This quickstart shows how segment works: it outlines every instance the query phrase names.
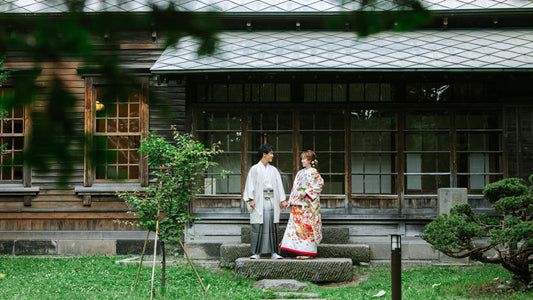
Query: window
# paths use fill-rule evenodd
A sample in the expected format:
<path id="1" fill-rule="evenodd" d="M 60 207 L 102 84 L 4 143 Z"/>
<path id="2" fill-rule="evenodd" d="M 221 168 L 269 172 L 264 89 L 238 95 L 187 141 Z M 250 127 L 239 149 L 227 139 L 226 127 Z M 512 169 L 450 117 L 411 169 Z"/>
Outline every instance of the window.
<path id="1" fill-rule="evenodd" d="M 143 81 L 142 88 L 133 89 L 126 99 L 113 99 L 104 101 L 108 87 L 101 85 L 94 85 L 92 79 L 87 79 L 89 94 L 85 101 L 91 101 L 86 107 L 86 131 L 93 136 L 92 143 L 88 145 L 86 151 L 93 154 L 93 160 L 87 160 L 86 167 L 85 185 L 90 187 L 94 183 L 105 183 L 119 180 L 123 182 L 140 183 L 144 185 L 148 185 L 147 163 L 137 150 L 140 146 L 140 142 L 148 130 L 148 110 L 145 99 L 147 82 Z"/>
<path id="2" fill-rule="evenodd" d="M 405 117 L 405 158 L 406 194 L 436 194 L 438 188 L 445 187 L 450 187 L 450 117 L 448 113 L 443 111 L 435 112 L 408 112 Z"/>
<path id="3" fill-rule="evenodd" d="M 0 125 L 0 145 L 4 145 L 5 154 L 0 157 L 0 163 L 2 167 L 0 170 L 0 177 L 3 182 L 21 182 L 23 178 L 23 168 L 22 155 L 24 144 L 24 119 L 23 117 L 24 111 L 21 107 L 16 109 L 10 109 L 5 120 Z"/>
<path id="4" fill-rule="evenodd" d="M 481 194 L 485 185 L 503 178 L 502 155 L 502 124 L 500 114 L 496 112 L 459 112 L 456 117 L 457 137 L 457 168 L 458 186 L 467 188 L 470 193 Z"/>
<path id="5" fill-rule="evenodd" d="M 7 109 L 4 120 L 0 121 L 0 145 L 4 145 L 5 153 L 0 156 L 0 181 L 3 183 L 22 183 L 24 170 L 22 158 L 22 154 L 24 149 L 25 131 L 25 109 L 21 107 Z M 0 91 L 2 97 L 3 97 L 13 92 L 11 89 L 3 88 Z"/>
<path id="6" fill-rule="evenodd" d="M 392 101 L 392 92 L 390 83 L 352 83 L 348 85 L 349 91 L 349 101 L 356 102 L 388 102 Z"/>
<path id="7" fill-rule="evenodd" d="M 272 164 L 277 167 L 280 173 L 285 191 L 289 193 L 292 187 L 293 155 L 293 118 L 291 112 L 260 112 L 249 114 L 248 123 L 248 140 L 247 163 L 248 169 L 259 161 L 260 158 L 257 153 L 259 146 L 265 142 L 273 146 L 274 150 L 274 156 Z"/>
<path id="8" fill-rule="evenodd" d="M 224 152 L 216 157 L 218 165 L 206 174 L 203 194 L 239 194 L 241 190 L 241 144 L 242 138 L 241 121 L 241 117 L 239 113 L 201 111 L 197 113 L 197 126 L 196 133 L 199 139 L 207 146 L 220 142 L 220 147 Z M 218 176 L 222 170 L 227 170 L 232 172 L 225 179 Z"/>
<path id="9" fill-rule="evenodd" d="M 352 193 L 359 194 L 393 194 L 397 193 L 396 184 L 396 158 L 397 154 L 396 147 L 396 114 L 393 112 L 374 110 L 351 111 L 351 149 Z"/>
<path id="10" fill-rule="evenodd" d="M 299 135 L 300 152 L 309 149 L 314 150 L 317 156 L 319 162 L 318 169 L 324 181 L 323 194 L 344 194 L 344 178 L 345 162 L 344 155 L 345 151 L 344 144 L 344 118 L 342 111 L 338 113 L 328 112 L 313 113 L 305 112 L 300 114 L 300 137 Z"/>
<path id="11" fill-rule="evenodd" d="M 141 132 L 140 129 L 140 101 L 138 93 L 134 93 L 125 101 L 115 101 L 106 103 L 106 107 L 98 100 L 102 95 L 104 88 L 96 88 L 96 126 L 94 134 L 96 141 L 95 181 L 103 181 L 111 179 L 124 179 L 130 181 L 139 181 L 140 173 L 140 154 L 136 149 L 140 147 Z"/>
<path id="12" fill-rule="evenodd" d="M 236 84 L 216 83 L 214 84 L 198 84 L 196 87 L 196 97 L 198 102 L 210 102 L 214 103 L 229 102 L 290 102 L 290 84 L 284 83 L 258 83 Z"/>
<path id="13" fill-rule="evenodd" d="M 347 91 L 347 84 L 331 84 L 327 83 L 325 84 L 304 84 L 304 102 L 341 102 L 346 101 Z"/>
<path id="14" fill-rule="evenodd" d="M 440 82 L 442 83 L 435 82 L 431 83 L 426 82 L 422 83 L 419 82 L 415 83 L 410 83 L 406 85 L 406 100 L 409 102 L 432 103 L 436 103 L 449 102 L 452 88 L 449 83 Z"/>
<path id="15" fill-rule="evenodd" d="M 390 83 L 320 83 L 307 83 L 303 85 L 304 102 L 344 102 L 348 101 L 353 102 L 390 102 L 392 99 L 392 91 Z"/>
<path id="16" fill-rule="evenodd" d="M 279 168 L 287 193 L 291 188 L 293 177 L 300 167 L 299 152 L 312 148 L 317 154 L 319 163 L 318 169 L 325 181 L 323 193 L 328 200 L 344 199 L 351 208 L 394 208 L 401 204 L 402 198 L 428 200 L 428 208 L 434 208 L 434 199 L 438 189 L 446 187 L 467 187 L 470 194 L 479 194 L 485 185 L 503 178 L 503 134 L 501 111 L 486 109 L 471 111 L 455 104 L 462 85 L 443 82 L 393 84 L 385 82 L 296 83 L 221 83 L 193 85 L 197 97 L 193 99 L 194 122 L 193 127 L 200 140 L 208 145 L 220 140 L 224 153 L 219 157 L 220 167 L 207 175 L 206 182 L 211 183 L 211 189 L 206 189 L 205 194 L 240 194 L 244 180 L 243 173 L 258 161 L 257 149 L 260 144 L 267 142 L 275 148 L 274 165 Z M 226 179 L 215 178 L 216 173 L 223 169 L 232 170 L 232 175 Z M 468 83 L 467 86 L 477 87 L 476 96 L 485 95 L 486 86 Z M 417 107 L 402 105 L 406 103 L 416 102 Z M 395 89 L 404 89 L 404 93 L 395 93 Z M 437 107 L 436 102 L 447 102 L 442 106 Z"/>

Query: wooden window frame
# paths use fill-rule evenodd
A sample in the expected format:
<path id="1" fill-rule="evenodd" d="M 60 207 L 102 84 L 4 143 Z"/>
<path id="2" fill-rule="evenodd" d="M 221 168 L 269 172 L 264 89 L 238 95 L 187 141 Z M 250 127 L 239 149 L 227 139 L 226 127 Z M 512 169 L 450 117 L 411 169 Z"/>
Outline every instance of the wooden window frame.
<path id="1" fill-rule="evenodd" d="M 398 112 L 390 109 L 385 109 L 381 110 L 375 110 L 393 114 L 394 120 L 394 128 L 354 128 L 352 125 L 352 114 L 355 110 L 351 110 L 348 130 L 347 130 L 350 135 L 350 143 L 352 140 L 352 134 L 360 134 L 364 136 L 367 134 L 376 134 L 383 135 L 388 134 L 393 136 L 395 140 L 392 140 L 394 147 L 387 150 L 380 147 L 380 150 L 367 150 L 364 144 L 365 149 L 361 150 L 355 150 L 350 146 L 350 173 L 348 174 L 350 177 L 350 184 L 353 184 L 352 176 L 363 176 L 363 178 L 367 176 L 379 176 L 379 192 L 375 193 L 355 193 L 352 191 L 352 197 L 359 197 L 363 195 L 369 195 L 372 197 L 377 197 L 386 198 L 398 193 L 397 179 L 398 173 L 397 163 L 398 159 L 398 116 Z M 359 172 L 352 171 L 352 158 L 356 154 L 361 154 L 364 159 L 368 153 L 379 157 L 379 172 L 367 172 L 366 168 Z M 381 183 L 382 183 L 381 176 L 391 176 L 395 179 L 391 183 L 395 186 L 391 188 L 391 193 L 383 192 Z M 390 155 L 394 158 L 391 162 L 391 166 L 393 166 L 394 172 L 383 172 L 382 170 L 383 164 L 381 160 L 384 155 Z M 360 110 L 357 112 L 363 112 L 373 111 L 372 109 L 370 110 Z M 363 182 L 362 188 L 365 189 L 365 183 Z M 362 166 L 367 167 L 366 162 Z"/>
<path id="2" fill-rule="evenodd" d="M 234 134 L 237 136 L 242 135 L 242 127 L 243 122 L 241 113 L 232 111 L 230 112 L 214 111 L 210 110 L 204 113 L 208 113 L 211 117 L 216 114 L 220 115 L 225 114 L 225 118 L 228 118 L 224 122 L 225 128 L 215 128 L 217 129 L 209 128 L 201 129 L 195 127 L 194 135 L 197 136 L 202 133 L 209 135 L 207 136 L 212 136 L 209 134 L 226 134 L 225 138 L 230 139 L 230 134 Z M 226 144 L 222 142 L 221 149 L 224 154 L 241 154 L 241 158 L 240 160 L 242 163 L 242 142 L 238 151 L 234 149 L 224 148 Z M 199 194 L 203 196 L 212 195 L 232 195 L 232 193 L 225 193 L 217 194 L 216 191 L 213 191 L 213 186 L 211 185 L 205 187 L 206 193 Z M 229 118 L 238 116 L 239 120 L 239 129 L 231 128 Z M 212 180 L 218 175 L 210 170 L 204 174 Z M 206 146 L 210 146 L 213 144 L 219 142 L 216 140 L 211 140 L 208 142 L 206 142 Z M 228 175 L 227 188 L 229 191 L 229 178 L 236 175 L 233 173 Z M 199 119 L 198 118 L 198 111 L 195 111 L 195 120 Z M 236 173 L 240 175 L 242 179 L 242 173 Z M 241 172 L 243 168 L 239 168 Z"/>
<path id="3" fill-rule="evenodd" d="M 419 210 L 434 213 L 430 208 L 413 208 L 407 205 L 409 199 L 420 199 L 429 203 L 437 198 L 437 192 L 431 195 L 417 194 L 406 194 L 406 154 L 410 152 L 406 148 L 406 135 L 414 130 L 406 127 L 406 116 L 411 110 L 403 99 L 406 95 L 398 94 L 393 96 L 398 102 L 389 101 L 361 102 L 348 100 L 341 102 L 303 102 L 303 86 L 307 81 L 291 82 L 291 102 L 273 105 L 276 102 L 264 103 L 233 103 L 230 108 L 224 103 L 205 102 L 194 99 L 194 93 L 187 93 L 189 109 L 194 112 L 198 110 L 213 110 L 221 112 L 230 110 L 242 112 L 242 136 L 245 137 L 242 142 L 241 170 L 241 196 L 243 191 L 248 169 L 251 167 L 248 162 L 249 143 L 248 138 L 248 122 L 253 113 L 259 111 L 272 112 L 291 111 L 293 116 L 293 177 L 299 169 L 299 158 L 300 146 L 299 138 L 301 131 L 301 116 L 307 112 L 332 111 L 344 113 L 344 139 L 345 147 L 344 194 L 323 195 L 324 205 L 330 200 L 337 201 L 344 199 L 344 213 L 352 214 L 354 200 L 375 201 L 379 204 L 380 208 L 362 209 L 361 213 L 372 213 L 379 214 L 388 213 L 392 210 L 399 214 L 412 213 Z M 352 194 L 351 147 L 351 125 L 350 112 L 354 110 L 365 110 L 367 109 L 385 110 L 396 113 L 396 129 L 390 132 L 395 135 L 396 141 L 394 152 L 396 156 L 396 192 L 389 194 Z M 448 133 L 448 138 L 443 138 L 440 142 L 449 143 L 449 148 L 445 151 L 434 150 L 450 156 L 449 166 L 446 172 L 433 172 L 450 177 L 450 187 L 457 187 L 457 130 L 455 126 L 455 117 L 458 112 L 465 110 L 464 104 L 452 102 L 435 107 L 435 103 L 416 103 L 418 111 L 425 111 L 446 110 L 450 128 L 436 130 Z M 499 152 L 501 163 L 497 172 L 505 178 L 506 172 L 505 144 L 501 142 Z M 483 111 L 494 111 L 499 114 L 503 114 L 499 105 L 487 105 L 480 103 L 475 103 L 469 109 L 483 108 Z M 396 82 L 397 86 L 391 83 L 391 95 L 401 90 L 400 84 Z M 194 135 L 195 118 L 189 120 L 192 126 L 191 131 Z M 348 81 L 346 92 L 349 98 L 350 83 Z M 191 81 L 189 87 L 196 88 L 196 82 Z M 224 197 L 238 198 L 240 195 L 225 195 Z M 496 131 L 502 132 L 503 128 L 501 123 Z M 201 83 L 205 89 L 207 83 Z M 311 110 L 308 105 L 315 105 Z M 427 132 L 434 130 L 428 128 Z M 339 207 L 337 202 L 336 206 L 329 207 Z"/>
<path id="4" fill-rule="evenodd" d="M 490 134 L 497 134 L 499 139 L 490 141 L 498 143 L 498 150 L 490 149 L 475 150 L 469 149 L 463 149 L 461 150 L 455 149 L 456 163 L 454 167 L 455 171 L 454 178 L 457 186 L 460 181 L 458 176 L 466 176 L 469 180 L 466 188 L 468 189 L 469 194 L 482 194 L 482 189 L 473 189 L 470 184 L 471 176 L 488 176 L 493 178 L 487 180 L 486 184 L 505 178 L 504 148 L 504 144 L 503 140 L 504 136 L 503 113 L 496 111 L 487 110 L 483 113 L 491 113 L 498 114 L 499 116 L 498 128 L 460 128 L 454 127 L 456 141 L 456 145 L 459 145 L 458 134 L 466 134 L 468 138 L 468 144 L 470 147 L 470 134 L 481 134 L 485 135 Z M 468 171 L 460 171 L 458 164 L 460 155 L 468 155 L 471 154 L 482 154 L 484 158 L 489 157 L 489 160 L 493 159 L 496 155 L 500 170 L 496 172 L 492 172 L 490 169 L 490 161 L 489 164 L 489 171 L 485 170 L 484 172 L 473 172 L 469 167 Z M 470 115 L 477 115 L 475 114 L 470 114 L 470 111 L 466 110 L 457 110 L 454 116 L 454 120 L 459 114 Z M 484 137 L 483 141 L 485 146 L 488 141 L 487 137 Z"/>
<path id="5" fill-rule="evenodd" d="M 85 81 L 85 134 L 86 137 L 84 163 L 84 187 L 92 187 L 95 183 L 95 165 L 92 157 L 89 157 L 93 150 L 93 141 L 95 137 L 96 127 L 96 89 L 106 85 L 100 81 L 99 78 L 87 77 Z M 149 129 L 149 112 L 148 97 L 149 79 L 143 76 L 140 80 L 139 93 L 139 98 L 140 136 L 141 140 L 146 137 Z M 139 182 L 140 186 L 148 186 L 149 181 L 148 162 L 145 155 L 140 155 L 139 168 Z M 119 181 L 109 180 L 101 184 L 112 184 Z"/>
<path id="6" fill-rule="evenodd" d="M 23 111 L 23 117 L 22 115 L 23 123 L 23 134 L 4 134 L 0 133 L 3 137 L 21 137 L 24 139 L 22 151 L 28 148 L 29 144 L 32 126 L 32 120 L 31 115 L 32 105 L 28 104 L 22 107 Z M 23 187 L 32 187 L 32 177 L 31 166 L 27 162 L 23 162 L 22 171 L 23 172 L 21 180 L 9 180 L 9 182 L 0 179 L 0 184 L 19 185 Z M 0 87 L 0 92 L 4 93 L 6 89 L 7 90 L 13 88 L 9 86 Z"/>
<path id="7" fill-rule="evenodd" d="M 408 128 L 407 121 L 407 113 L 404 114 L 403 128 L 404 138 L 404 148 L 403 148 L 405 164 L 403 169 L 404 183 L 404 190 L 406 195 L 436 195 L 439 187 L 435 186 L 436 188 L 434 193 L 426 193 L 423 191 L 422 180 L 422 176 L 433 176 L 434 182 L 437 185 L 437 176 L 444 176 L 448 178 L 449 182 L 448 186 L 453 186 L 452 177 L 454 176 L 452 172 L 452 159 L 454 150 L 452 146 L 454 142 L 453 117 L 454 113 L 451 109 L 446 109 L 447 127 L 441 128 Z M 443 155 L 448 157 L 448 163 L 446 167 L 447 171 L 443 172 L 436 170 L 429 172 L 422 170 L 422 157 L 432 155 Z M 447 149 L 441 149 L 436 146 L 438 139 L 435 139 L 434 145 L 437 149 L 423 149 L 424 141 L 423 136 L 428 134 L 435 136 L 446 136 L 444 145 L 446 145 Z M 419 155 L 421 160 L 421 170 L 417 172 L 408 172 L 407 167 L 407 155 Z M 416 150 L 408 149 L 408 143 L 407 139 L 408 135 L 420 135 L 421 149 Z M 407 176 L 419 176 L 421 186 L 419 192 L 417 189 L 407 190 Z M 417 110 L 409 111 L 409 113 L 429 113 L 430 116 L 435 115 L 439 115 L 436 110 Z M 439 161 L 435 158 L 435 162 Z"/>

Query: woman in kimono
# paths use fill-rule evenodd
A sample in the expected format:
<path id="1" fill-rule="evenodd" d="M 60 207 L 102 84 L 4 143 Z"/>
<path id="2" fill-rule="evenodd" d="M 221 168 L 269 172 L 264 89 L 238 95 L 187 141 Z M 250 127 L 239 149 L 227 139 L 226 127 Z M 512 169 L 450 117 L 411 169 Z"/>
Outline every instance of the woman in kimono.
<path id="1" fill-rule="evenodd" d="M 309 259 L 314 257 L 317 253 L 317 246 L 322 239 L 322 230 L 320 206 L 320 194 L 322 190 L 324 182 L 316 168 L 318 164 L 315 153 L 311 150 L 307 150 L 301 154 L 301 162 L 304 168 L 297 173 L 289 198 L 288 204 L 292 207 L 288 224 L 280 246 L 281 249 L 299 254 L 296 259 Z"/>

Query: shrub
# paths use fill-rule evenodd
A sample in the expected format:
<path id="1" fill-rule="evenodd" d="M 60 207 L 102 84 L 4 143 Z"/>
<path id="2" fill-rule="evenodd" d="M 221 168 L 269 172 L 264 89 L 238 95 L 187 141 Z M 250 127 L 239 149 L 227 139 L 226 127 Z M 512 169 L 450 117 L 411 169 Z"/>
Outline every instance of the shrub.
<path id="1" fill-rule="evenodd" d="M 493 264 L 500 264 L 513 274 L 513 282 L 517 287 L 531 289 L 532 285 L 533 241 L 533 175 L 529 177 L 530 185 L 526 184 L 525 180 L 517 178 L 504 179 L 486 186 L 483 192 L 486 199 L 490 201 L 495 211 L 500 217 L 491 218 L 483 214 L 475 213 L 468 204 L 458 205 L 452 208 L 449 215 L 445 214 L 439 216 L 427 225 L 421 237 L 429 243 L 436 249 L 451 257 L 460 258 L 468 257 L 473 260 Z"/>

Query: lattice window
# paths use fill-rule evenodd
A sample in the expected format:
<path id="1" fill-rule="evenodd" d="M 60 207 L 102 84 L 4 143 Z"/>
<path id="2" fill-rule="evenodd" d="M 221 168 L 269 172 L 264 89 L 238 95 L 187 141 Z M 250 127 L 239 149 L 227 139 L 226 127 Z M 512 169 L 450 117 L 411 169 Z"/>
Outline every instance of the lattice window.
<path id="1" fill-rule="evenodd" d="M 405 159 L 406 193 L 411 194 L 436 194 L 438 188 L 445 187 L 450 187 L 450 177 L 451 173 L 450 164 L 450 117 L 448 113 L 444 111 L 434 112 L 429 111 L 427 112 L 422 111 L 420 112 L 410 112 L 406 114 L 405 121 Z"/>
<path id="2" fill-rule="evenodd" d="M 503 178 L 502 145 L 502 126 L 501 117 L 498 112 L 460 112 L 456 115 L 457 139 L 457 175 L 459 187 L 467 187 L 470 193 L 481 193 L 484 187 L 489 183 L 494 182 Z"/>
<path id="3" fill-rule="evenodd" d="M 396 127 L 396 113 L 376 110 L 351 111 L 351 165 L 352 193 L 359 194 L 395 194 L 397 190 L 396 186 L 397 176 L 396 164 L 397 158 Z"/>
<path id="4" fill-rule="evenodd" d="M 344 194 L 345 154 L 344 123 L 344 117 L 342 112 L 332 112 L 310 113 L 300 114 L 300 135 L 299 139 L 300 147 L 300 151 L 304 151 L 308 149 L 314 150 L 317 155 L 319 163 L 318 169 L 325 183 L 323 193 L 326 194 Z"/>
<path id="5" fill-rule="evenodd" d="M 128 99 L 120 101 L 119 100 L 108 102 L 104 105 L 100 100 L 106 88 L 101 87 L 97 87 L 95 93 L 95 107 L 96 111 L 94 136 L 95 138 L 96 159 L 95 164 L 95 181 L 106 181 L 114 179 L 123 179 L 127 181 L 138 182 L 140 178 L 140 154 L 136 149 L 140 147 L 141 133 L 141 97 L 138 91 L 131 94 Z"/>
<path id="6" fill-rule="evenodd" d="M 3 183 L 21 183 L 23 179 L 23 165 L 22 154 L 24 149 L 25 129 L 25 110 L 22 106 L 17 108 L 11 108 L 5 111 L 4 119 L 0 122 L 0 145 L 3 145 L 4 154 L 0 156 L 0 181 Z M 0 89 L 1 96 L 6 96 L 14 91 L 8 88 Z"/>
<path id="7" fill-rule="evenodd" d="M 274 158 L 272 164 L 277 167 L 281 175 L 284 188 L 286 193 L 289 193 L 292 187 L 293 155 L 293 144 L 292 140 L 293 126 L 293 118 L 291 112 L 262 112 L 260 113 L 250 113 L 248 120 L 248 150 L 247 161 L 248 169 L 255 164 L 259 162 L 260 158 L 257 152 L 260 145 L 266 142 L 273 147 Z"/>
<path id="8" fill-rule="evenodd" d="M 197 128 L 196 133 L 200 140 L 207 146 L 220 142 L 220 147 L 224 152 L 216 156 L 218 166 L 209 170 L 204 180 L 204 194 L 239 194 L 241 190 L 241 143 L 243 138 L 241 128 L 241 118 L 240 113 L 214 112 L 199 111 L 197 114 Z M 224 178 L 219 176 L 222 170 L 226 170 L 231 171 L 231 174 Z"/>
<path id="9" fill-rule="evenodd" d="M 227 83 L 205 84 L 198 84 L 196 87 L 196 100 L 199 102 L 251 102 L 291 102 L 290 84 L 286 83 L 267 83 L 248 83 L 244 84 L 240 83 L 226 84 Z"/>

